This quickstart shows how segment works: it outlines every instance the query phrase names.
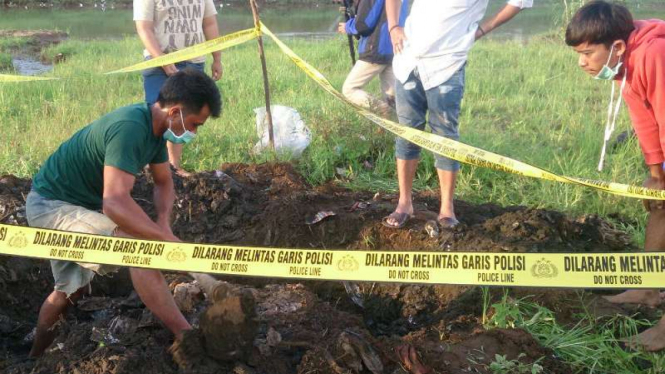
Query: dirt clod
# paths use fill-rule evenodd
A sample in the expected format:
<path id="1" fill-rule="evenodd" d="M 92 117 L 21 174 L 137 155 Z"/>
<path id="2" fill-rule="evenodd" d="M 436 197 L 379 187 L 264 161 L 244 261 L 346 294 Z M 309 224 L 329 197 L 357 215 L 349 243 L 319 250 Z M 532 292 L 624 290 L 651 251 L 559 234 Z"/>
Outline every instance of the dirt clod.
<path id="1" fill-rule="evenodd" d="M 183 313 L 194 327 L 173 342 L 173 337 L 136 297 L 126 270 L 111 277 L 95 277 L 92 295 L 82 300 L 59 326 L 55 343 L 42 358 L 31 362 L 24 359 L 31 342 L 23 339 L 33 330 L 39 307 L 54 285 L 47 261 L 0 256 L 0 372 L 13 374 L 42 373 L 91 373 L 130 374 L 140 369 L 143 374 L 208 373 L 276 374 L 405 373 L 401 357 L 409 357 L 410 373 L 436 372 L 458 374 L 474 373 L 489 374 L 489 365 L 497 354 L 529 364 L 537 361 L 549 374 L 568 374 L 572 371 L 528 333 L 518 329 L 485 330 L 482 325 L 482 295 L 477 288 L 463 286 L 390 284 L 358 282 L 347 288 L 341 282 L 299 281 L 231 276 L 218 277 L 229 284 L 228 292 L 206 299 L 194 290 L 190 276 L 167 272 L 166 277 Z M 627 235 L 597 216 L 570 217 L 550 210 L 455 202 L 461 226 L 436 233 L 430 221 L 436 219 L 437 196 L 422 194 L 415 196 L 417 214 L 402 231 L 381 226 L 381 219 L 393 210 L 395 196 L 374 191 L 350 191 L 332 184 L 311 188 L 290 164 L 225 164 L 217 171 L 198 173 L 186 178 L 174 177 L 178 197 L 174 209 L 174 233 L 186 242 L 296 248 L 517 252 L 582 252 L 635 250 Z M 25 226 L 25 199 L 30 189 L 30 180 L 3 175 L 0 179 L 0 222 Z M 566 291 L 529 289 L 516 291 L 544 304 L 564 320 L 572 318 L 581 306 L 572 301 L 577 297 Z M 154 218 L 151 178 L 141 175 L 132 193 L 136 201 Z M 313 225 L 305 225 L 305 219 L 325 210 L 337 213 Z M 397 354 L 395 348 L 409 344 L 407 356 Z"/>

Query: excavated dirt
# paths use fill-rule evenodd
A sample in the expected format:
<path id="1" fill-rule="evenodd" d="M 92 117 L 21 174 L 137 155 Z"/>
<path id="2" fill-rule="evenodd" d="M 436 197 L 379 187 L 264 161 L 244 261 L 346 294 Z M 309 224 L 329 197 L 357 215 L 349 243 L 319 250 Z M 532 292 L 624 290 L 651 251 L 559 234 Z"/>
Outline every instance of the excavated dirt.
<path id="1" fill-rule="evenodd" d="M 124 270 L 110 278 L 97 277 L 93 282 L 93 294 L 82 300 L 68 317 L 57 324 L 58 336 L 48 351 L 37 361 L 26 357 L 40 304 L 53 287 L 48 262 L 0 256 L 0 372 L 5 373 L 164 373 L 333 373 L 424 373 L 423 367 L 437 373 L 490 373 L 489 366 L 497 354 L 529 364 L 537 361 L 549 373 L 571 373 L 570 369 L 527 332 L 517 329 L 485 330 L 482 326 L 482 295 L 477 287 L 438 285 L 433 286 L 362 283 L 355 285 L 365 307 L 361 308 L 352 301 L 341 282 L 303 282 L 259 278 L 223 277 L 244 294 L 222 306 L 209 304 L 188 276 L 175 272 L 166 275 L 185 315 L 195 328 L 174 344 L 173 338 L 139 301 Z M 427 221 L 436 218 L 437 200 L 431 193 L 416 196 L 418 214 L 402 231 L 383 227 L 380 220 L 394 208 L 396 196 L 378 194 L 374 191 L 352 192 L 331 184 L 313 188 L 288 164 L 243 165 L 226 163 L 217 171 L 200 173 L 185 179 L 175 177 L 177 197 L 173 232 L 187 242 L 299 248 L 523 252 L 556 251 L 619 251 L 635 249 L 628 236 L 596 216 L 570 218 L 559 212 L 527 208 L 455 202 L 462 225 L 433 239 L 426 231 Z M 8 176 L 0 177 L 0 223 L 26 225 L 24 203 L 31 181 Z M 516 295 L 527 295 L 553 310 L 562 321 L 572 321 L 576 312 L 583 308 L 578 292 L 530 289 L 514 291 Z M 235 327 L 245 349 L 229 355 L 231 348 L 218 341 L 211 346 L 206 340 L 220 315 L 235 323 L 251 324 L 250 328 Z M 134 187 L 134 198 L 149 214 L 153 214 L 151 178 L 142 176 Z M 333 211 L 337 214 L 311 226 L 305 223 L 320 211 Z M 395 353 L 411 347 L 414 353 L 407 363 Z M 252 339 L 242 331 L 258 331 Z M 605 308 L 598 313 L 622 312 Z M 502 290 L 494 290 L 495 299 Z"/>

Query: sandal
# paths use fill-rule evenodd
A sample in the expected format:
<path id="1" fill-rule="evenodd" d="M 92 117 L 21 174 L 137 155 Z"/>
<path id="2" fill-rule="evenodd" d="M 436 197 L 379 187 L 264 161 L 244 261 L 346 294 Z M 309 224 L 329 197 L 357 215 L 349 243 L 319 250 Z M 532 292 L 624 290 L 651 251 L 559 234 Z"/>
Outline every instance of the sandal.
<path id="1" fill-rule="evenodd" d="M 407 223 L 410 218 L 413 218 L 413 215 L 406 213 L 402 213 L 394 212 L 389 215 L 383 218 L 382 223 L 385 227 L 397 229 L 401 229 Z M 388 219 L 392 219 L 396 221 L 396 224 L 392 224 L 388 223 Z"/>
<path id="2" fill-rule="evenodd" d="M 460 223 L 456 218 L 448 217 L 441 217 L 443 218 L 438 218 L 437 221 L 441 226 L 444 229 L 452 229 L 458 226 Z"/>

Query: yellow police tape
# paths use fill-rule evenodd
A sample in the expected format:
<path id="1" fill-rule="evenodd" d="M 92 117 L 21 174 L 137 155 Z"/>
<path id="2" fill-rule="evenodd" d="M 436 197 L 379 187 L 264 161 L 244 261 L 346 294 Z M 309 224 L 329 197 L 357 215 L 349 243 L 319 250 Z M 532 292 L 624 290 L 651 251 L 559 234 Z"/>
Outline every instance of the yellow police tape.
<path id="1" fill-rule="evenodd" d="M 240 31 L 213 39 L 190 47 L 139 63 L 120 69 L 105 73 L 106 75 L 133 72 L 151 68 L 158 67 L 192 59 L 198 57 L 214 52 L 223 50 L 244 43 L 257 37 L 259 34 L 258 28 L 253 28 Z M 26 76 L 0 74 L 0 83 L 5 82 L 22 82 L 35 81 L 56 80 L 61 78 L 55 77 L 48 77 Z"/>
<path id="2" fill-rule="evenodd" d="M 240 31 L 214 39 L 177 51 L 152 59 L 124 68 L 109 72 L 104 74 L 127 73 L 172 64 L 179 62 L 188 60 L 238 45 L 257 37 L 259 33 L 257 28 L 253 28 Z"/>
<path id="3" fill-rule="evenodd" d="M 4 74 L 0 74 L 0 82 L 20 82 L 37 81 L 56 80 L 60 78 L 54 77 L 46 77 L 28 76 L 10 75 Z"/>
<path id="4" fill-rule="evenodd" d="M 161 242 L 118 238 L 0 224 L 0 253 L 16 256 L 167 270 L 276 278 L 435 284 L 573 288 L 652 289 L 665 288 L 665 252 L 607 254 L 603 253 L 507 253 L 456 252 L 375 251 L 287 249 Z"/>
<path id="5" fill-rule="evenodd" d="M 298 56 L 269 30 L 264 24 L 260 23 L 258 28 L 244 30 L 224 36 L 175 52 L 121 69 L 106 73 L 109 74 L 126 73 L 161 66 L 187 60 L 220 50 L 226 49 L 253 39 L 262 33 L 272 38 L 282 51 L 290 57 L 295 64 L 327 91 L 342 101 L 351 106 L 360 114 L 391 132 L 435 153 L 468 164 L 512 173 L 523 176 L 565 183 L 580 185 L 626 197 L 646 199 L 665 200 L 665 191 L 611 182 L 600 181 L 575 177 L 561 176 L 537 167 L 456 141 L 430 133 L 406 127 L 382 118 L 351 102 L 335 89 L 319 71 Z M 17 82 L 58 79 L 60 78 L 0 75 L 0 82 Z"/>
<path id="6" fill-rule="evenodd" d="M 465 163 L 482 167 L 490 168 L 523 176 L 580 185 L 627 197 L 646 199 L 665 199 L 665 191 L 611 182 L 600 181 L 582 178 L 561 176 L 531 165 L 434 134 L 403 126 L 389 120 L 382 118 L 351 102 L 333 87 L 324 75 L 297 55 L 271 32 L 265 25 L 261 24 L 261 31 L 270 37 L 279 47 L 294 63 L 325 90 L 352 107 L 360 114 L 376 124 L 395 134 L 437 154 Z"/>

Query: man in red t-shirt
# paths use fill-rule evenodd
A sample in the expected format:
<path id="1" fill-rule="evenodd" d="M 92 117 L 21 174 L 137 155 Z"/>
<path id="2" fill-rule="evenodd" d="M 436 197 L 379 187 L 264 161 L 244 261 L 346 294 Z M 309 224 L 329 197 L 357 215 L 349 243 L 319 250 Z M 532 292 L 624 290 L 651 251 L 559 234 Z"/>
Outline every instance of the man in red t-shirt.
<path id="1" fill-rule="evenodd" d="M 602 1 L 593 1 L 580 8 L 566 29 L 566 43 L 579 54 L 579 65 L 584 71 L 600 80 L 616 80 L 613 92 L 618 88 L 620 92 L 617 102 L 624 98 L 650 174 L 645 183 L 646 187 L 665 190 L 665 174 L 662 169 L 665 158 L 665 20 L 633 20 L 631 13 L 623 6 Z M 663 201 L 651 200 L 644 202 L 649 214 L 646 230 L 645 251 L 665 251 L 665 211 Z M 660 305 L 664 299 L 658 290 L 631 290 L 606 298 L 609 302 L 643 304 L 651 306 Z M 657 325 L 639 334 L 634 342 L 650 351 L 665 349 L 665 316 Z M 606 130 L 606 141 L 613 126 L 619 106 L 614 106 L 610 103 L 611 111 Z"/>

